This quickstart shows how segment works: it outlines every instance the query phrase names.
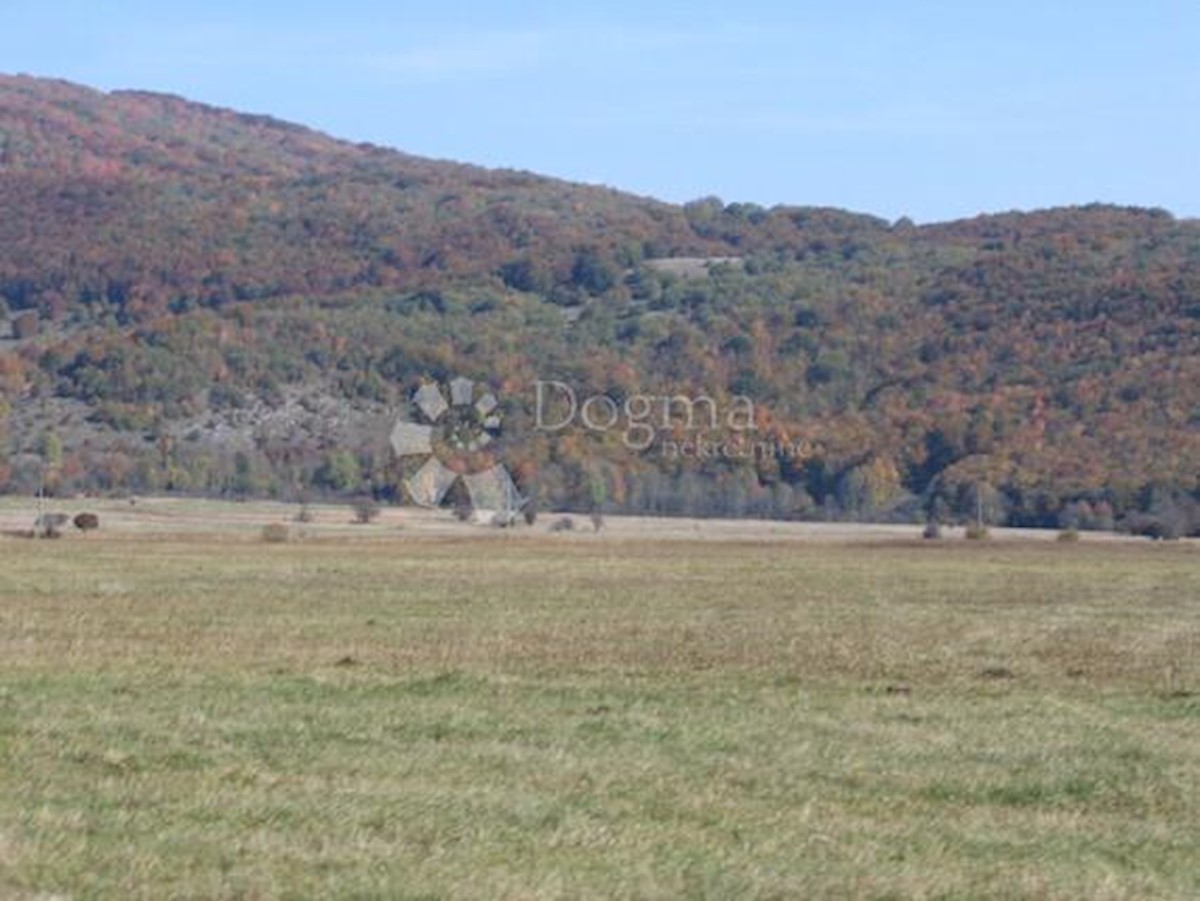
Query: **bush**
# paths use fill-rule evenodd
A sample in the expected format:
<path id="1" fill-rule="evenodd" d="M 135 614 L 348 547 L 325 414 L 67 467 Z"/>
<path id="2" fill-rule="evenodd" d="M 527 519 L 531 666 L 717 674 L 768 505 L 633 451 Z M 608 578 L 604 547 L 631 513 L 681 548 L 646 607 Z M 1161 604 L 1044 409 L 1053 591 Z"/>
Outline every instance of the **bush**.
<path id="1" fill-rule="evenodd" d="M 73 521 L 74 526 L 82 532 L 86 533 L 99 528 L 99 519 L 97 515 L 92 513 L 85 512 L 77 515 Z"/>
<path id="2" fill-rule="evenodd" d="M 262 527 L 262 541 L 269 543 L 286 543 L 290 541 L 291 533 L 288 525 L 284 523 L 270 523 Z"/>
<path id="3" fill-rule="evenodd" d="M 926 525 L 922 533 L 922 537 L 927 540 L 938 540 L 942 538 L 942 533 L 940 524 L 935 521 L 929 521 Z"/>
<path id="4" fill-rule="evenodd" d="M 33 532 L 36 537 L 55 539 L 62 537 L 62 530 L 71 520 L 66 514 L 58 513 L 47 513 L 39 516 L 35 522 Z"/>
<path id="5" fill-rule="evenodd" d="M 1056 541 L 1064 543 L 1072 543 L 1080 541 L 1080 533 L 1076 528 L 1070 527 L 1062 530 L 1057 534 Z"/>
<path id="6" fill-rule="evenodd" d="M 501 528 L 509 528 L 516 524 L 519 515 L 518 511 L 512 510 L 501 510 L 494 514 L 491 521 L 492 525 Z"/>
<path id="7" fill-rule="evenodd" d="M 294 522 L 302 524 L 308 524 L 314 522 L 315 515 L 308 504 L 303 504 L 294 517 Z"/>
<path id="8" fill-rule="evenodd" d="M 378 518 L 381 512 L 380 506 L 373 498 L 365 497 L 355 501 L 352 507 L 354 514 L 356 524 L 368 524 Z"/>
<path id="9" fill-rule="evenodd" d="M 1137 512 L 1129 515 L 1121 522 L 1121 531 L 1130 534 L 1161 540 L 1175 540 L 1183 537 L 1186 531 L 1186 525 L 1179 516 Z"/>
<path id="10" fill-rule="evenodd" d="M 990 532 L 987 527 L 978 523 L 972 523 L 966 527 L 965 534 L 966 539 L 979 541 L 990 539 Z"/>
<path id="11" fill-rule="evenodd" d="M 575 526 L 574 520 L 568 516 L 564 516 L 554 521 L 549 528 L 551 532 L 564 532 L 574 530 Z"/>

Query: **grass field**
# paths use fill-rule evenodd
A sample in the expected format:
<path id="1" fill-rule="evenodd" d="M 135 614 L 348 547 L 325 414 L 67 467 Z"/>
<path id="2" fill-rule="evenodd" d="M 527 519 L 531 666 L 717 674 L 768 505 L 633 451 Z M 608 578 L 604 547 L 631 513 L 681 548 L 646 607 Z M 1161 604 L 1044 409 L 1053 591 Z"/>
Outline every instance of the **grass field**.
<path id="1" fill-rule="evenodd" d="M 333 535 L 273 546 L 244 531 L 169 535 L 120 530 L 55 542 L 0 538 L 0 898 L 536 897 L 1193 898 L 1200 896 L 1200 555 L 1195 544 L 970 542 L 659 541 L 600 536 L 371 534 L 369 541 Z"/>

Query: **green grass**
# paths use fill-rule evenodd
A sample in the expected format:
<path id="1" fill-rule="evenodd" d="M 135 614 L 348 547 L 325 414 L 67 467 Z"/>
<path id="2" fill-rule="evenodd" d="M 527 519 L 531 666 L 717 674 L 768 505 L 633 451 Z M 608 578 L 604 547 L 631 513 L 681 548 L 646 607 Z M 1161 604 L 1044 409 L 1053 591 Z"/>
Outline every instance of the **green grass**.
<path id="1" fill-rule="evenodd" d="M 1193 898 L 1200 894 L 1200 560 L 1194 546 L 976 543 L 815 546 L 512 539 L 267 543 L 246 539 L 99 537 L 58 542 L 0 541 L 0 897 L 473 897 Z"/>

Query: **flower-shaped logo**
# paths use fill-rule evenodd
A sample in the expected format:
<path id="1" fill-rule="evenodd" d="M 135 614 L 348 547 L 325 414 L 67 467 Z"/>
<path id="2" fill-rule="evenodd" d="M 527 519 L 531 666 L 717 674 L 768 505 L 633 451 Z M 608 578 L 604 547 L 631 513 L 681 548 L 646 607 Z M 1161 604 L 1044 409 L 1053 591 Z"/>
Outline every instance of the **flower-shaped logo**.
<path id="1" fill-rule="evenodd" d="M 405 480 L 405 486 L 415 502 L 422 506 L 437 507 L 460 478 L 469 494 L 471 506 L 477 510 L 491 510 L 503 515 L 513 516 L 525 503 L 507 469 L 494 460 L 496 443 L 500 435 L 502 417 L 496 397 L 488 390 L 478 395 L 475 383 L 464 377 L 449 381 L 449 401 L 439 384 L 426 383 L 414 392 L 413 405 L 426 422 L 398 421 L 389 436 L 392 446 L 398 457 L 428 456 L 427 460 L 414 475 Z"/>

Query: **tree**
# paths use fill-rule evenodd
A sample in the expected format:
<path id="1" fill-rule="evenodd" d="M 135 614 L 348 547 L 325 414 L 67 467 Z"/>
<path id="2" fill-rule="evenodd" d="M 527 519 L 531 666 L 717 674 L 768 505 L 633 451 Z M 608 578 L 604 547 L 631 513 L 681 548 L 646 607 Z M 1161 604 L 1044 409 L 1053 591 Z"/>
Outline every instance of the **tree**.
<path id="1" fill-rule="evenodd" d="M 980 527 L 1003 523 L 1005 514 L 1004 510 L 1005 502 L 1003 495 L 992 485 L 985 481 L 977 481 L 960 486 L 958 507 L 960 515 Z"/>
<path id="2" fill-rule="evenodd" d="M 334 492 L 342 493 L 353 490 L 361 484 L 362 478 L 361 469 L 355 456 L 348 451 L 339 449 L 330 452 L 321 466 L 314 475 L 314 483 L 318 486 Z"/>
<path id="3" fill-rule="evenodd" d="M 553 278 L 548 269 L 528 257 L 524 257 L 508 263 L 501 267 L 500 274 L 505 284 L 515 290 L 527 293 L 542 294 L 548 292 L 553 283 Z"/>
<path id="4" fill-rule="evenodd" d="M 594 248 L 586 248 L 577 254 L 572 268 L 571 279 L 574 285 L 592 295 L 600 295 L 610 290 L 616 283 L 616 277 L 609 266 Z"/>
<path id="5" fill-rule="evenodd" d="M 607 481 L 602 473 L 593 472 L 588 475 L 588 501 L 589 511 L 595 514 L 601 514 L 607 505 L 609 498 L 609 493 Z"/>
<path id="6" fill-rule="evenodd" d="M 61 439 L 53 431 L 48 431 L 43 434 L 39 443 L 39 453 L 47 469 L 56 469 L 62 465 L 63 449 Z"/>
<path id="7" fill-rule="evenodd" d="M 63 450 L 61 441 L 55 433 L 47 431 L 41 437 L 38 447 L 38 453 L 41 459 L 41 471 L 39 479 L 39 491 L 52 495 L 57 494 L 61 486 L 61 468 L 63 456 Z"/>
<path id="8" fill-rule="evenodd" d="M 242 497 L 255 494 L 259 485 L 253 461 L 249 455 L 242 451 L 238 451 L 233 455 L 234 470 L 231 488 L 235 496 Z"/>
<path id="9" fill-rule="evenodd" d="M 377 519 L 381 512 L 381 507 L 375 499 L 370 497 L 363 497 L 356 500 L 352 507 L 356 523 L 364 525 L 368 524 Z"/>

